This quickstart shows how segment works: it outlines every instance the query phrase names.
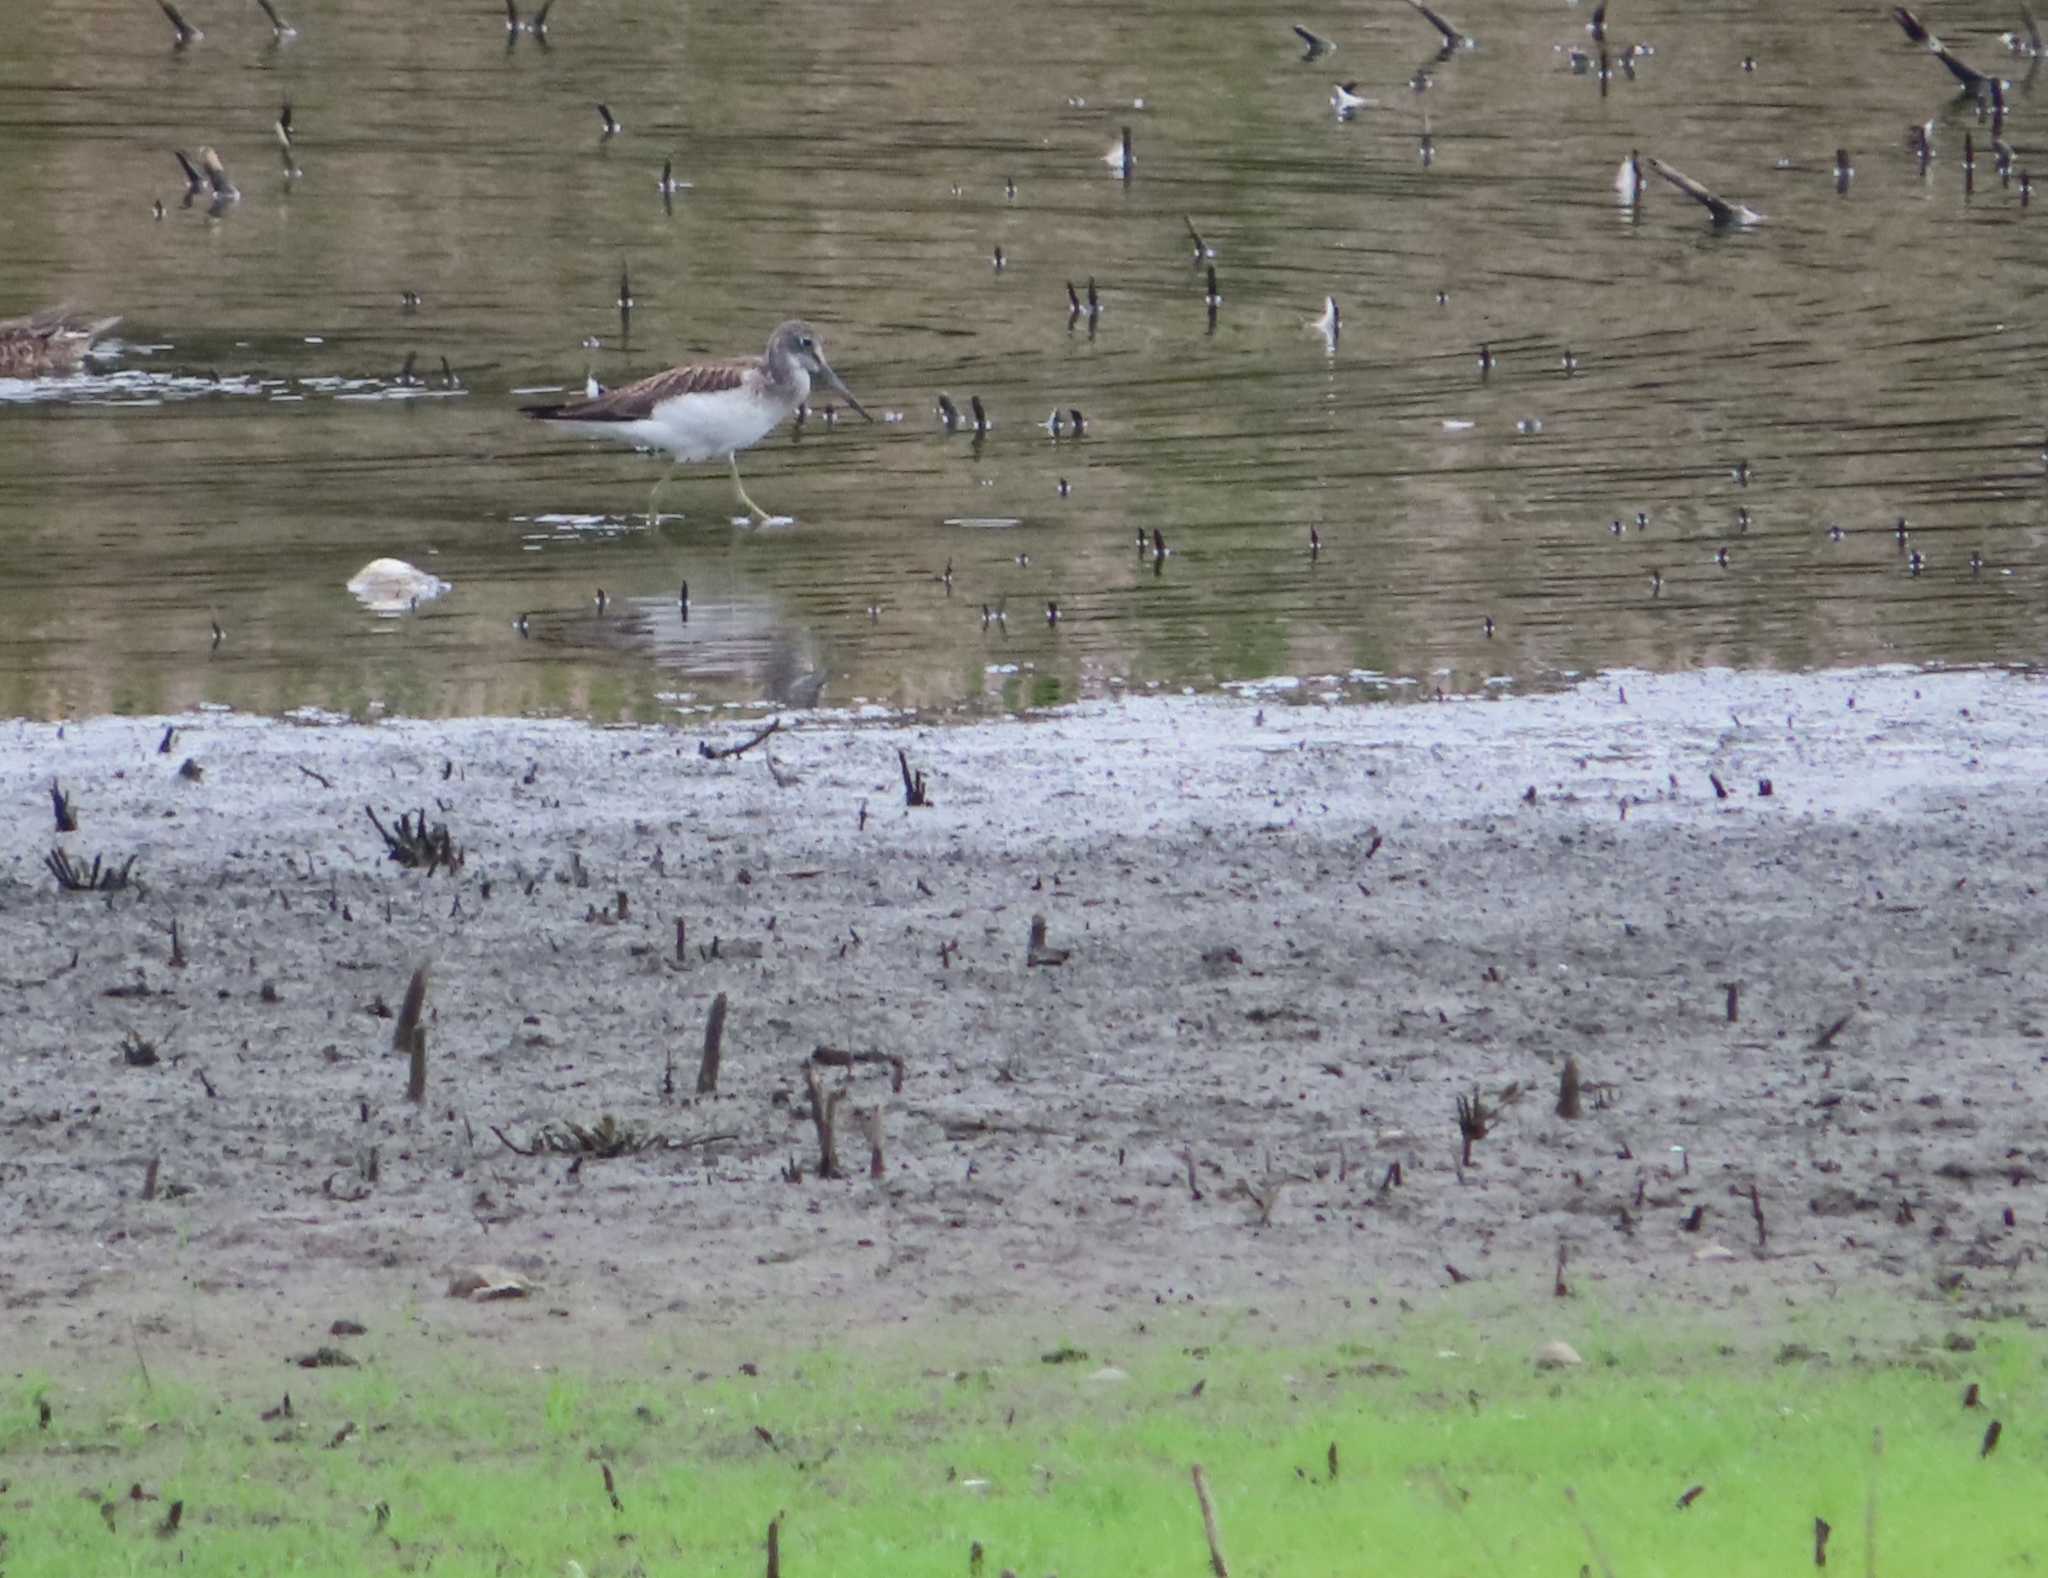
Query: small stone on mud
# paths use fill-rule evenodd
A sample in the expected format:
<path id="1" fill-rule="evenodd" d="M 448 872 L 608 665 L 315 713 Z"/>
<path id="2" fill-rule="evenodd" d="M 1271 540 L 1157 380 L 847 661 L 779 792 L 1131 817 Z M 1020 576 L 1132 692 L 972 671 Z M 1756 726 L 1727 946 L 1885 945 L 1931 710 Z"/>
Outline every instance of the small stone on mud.
<path id="1" fill-rule="evenodd" d="M 1584 1363 L 1578 1352 L 1570 1345 L 1560 1340 L 1544 1343 L 1534 1354 L 1533 1361 L 1538 1369 L 1559 1369 L 1579 1366 Z"/>
<path id="2" fill-rule="evenodd" d="M 1738 1258 L 1735 1252 L 1724 1245 L 1717 1243 L 1709 1243 L 1695 1252 L 1692 1259 L 1700 1263 L 1733 1261 Z"/>
<path id="3" fill-rule="evenodd" d="M 528 1280 L 510 1269 L 498 1266 L 474 1266 L 461 1269 L 452 1277 L 448 1289 L 448 1296 L 482 1302 L 500 1299 L 524 1298 L 532 1288 Z"/>

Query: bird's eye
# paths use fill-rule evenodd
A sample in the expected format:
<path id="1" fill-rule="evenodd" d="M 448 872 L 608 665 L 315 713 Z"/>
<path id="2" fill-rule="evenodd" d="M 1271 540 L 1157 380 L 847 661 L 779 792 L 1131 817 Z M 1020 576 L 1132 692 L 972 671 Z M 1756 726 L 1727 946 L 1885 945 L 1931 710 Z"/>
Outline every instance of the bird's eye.
<path id="1" fill-rule="evenodd" d="M 801 349 L 810 350 L 815 348 L 815 342 L 813 338 L 809 336 L 805 336 L 800 341 Z"/>

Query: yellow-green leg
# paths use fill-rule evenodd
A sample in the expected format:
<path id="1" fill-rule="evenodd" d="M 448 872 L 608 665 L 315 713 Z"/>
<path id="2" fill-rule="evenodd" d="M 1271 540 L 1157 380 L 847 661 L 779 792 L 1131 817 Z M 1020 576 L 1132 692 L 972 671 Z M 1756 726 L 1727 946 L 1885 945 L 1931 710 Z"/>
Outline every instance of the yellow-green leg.
<path id="1" fill-rule="evenodd" d="M 736 451 L 729 456 L 732 478 L 737 499 L 748 511 L 756 525 L 766 524 L 773 518 L 750 498 L 743 486 L 737 467 Z"/>
<path id="2" fill-rule="evenodd" d="M 657 483 L 650 495 L 648 514 L 650 528 L 658 523 L 658 516 L 656 510 L 656 503 L 662 490 L 672 478 L 681 462 L 677 461 L 672 464 Z"/>

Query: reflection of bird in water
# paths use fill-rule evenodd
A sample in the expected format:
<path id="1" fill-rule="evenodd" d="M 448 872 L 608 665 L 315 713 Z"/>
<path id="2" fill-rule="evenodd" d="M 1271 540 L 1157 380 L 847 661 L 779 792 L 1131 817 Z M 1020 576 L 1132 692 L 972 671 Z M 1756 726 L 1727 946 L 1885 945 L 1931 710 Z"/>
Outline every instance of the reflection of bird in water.
<path id="1" fill-rule="evenodd" d="M 94 342 L 111 331 L 122 320 L 117 316 L 91 321 L 60 308 L 0 321 L 0 377 L 35 378 L 77 369 L 93 349 Z"/>
<path id="2" fill-rule="evenodd" d="M 809 324 L 793 319 L 780 325 L 760 356 L 677 366 L 586 401 L 526 407 L 526 415 L 589 435 L 607 437 L 669 453 L 675 461 L 650 498 L 649 515 L 662 487 L 680 464 L 723 458 L 729 461 L 736 498 L 758 523 L 772 519 L 746 493 L 737 471 L 736 452 L 758 443 L 807 401 L 816 378 L 836 390 L 865 418 L 873 420 L 826 362 L 822 342 Z"/>

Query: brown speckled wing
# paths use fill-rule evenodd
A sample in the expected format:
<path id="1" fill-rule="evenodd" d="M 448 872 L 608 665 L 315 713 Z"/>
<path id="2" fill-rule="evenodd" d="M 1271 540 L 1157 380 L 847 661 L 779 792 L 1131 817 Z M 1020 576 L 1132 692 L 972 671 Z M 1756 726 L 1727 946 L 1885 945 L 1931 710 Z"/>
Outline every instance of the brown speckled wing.
<path id="1" fill-rule="evenodd" d="M 626 422 L 646 419 L 664 400 L 697 393 L 716 393 L 740 388 L 755 365 L 751 360 L 693 364 L 667 370 L 603 394 L 596 399 L 567 404 L 528 408 L 529 414 L 541 419 L 595 422 Z"/>

